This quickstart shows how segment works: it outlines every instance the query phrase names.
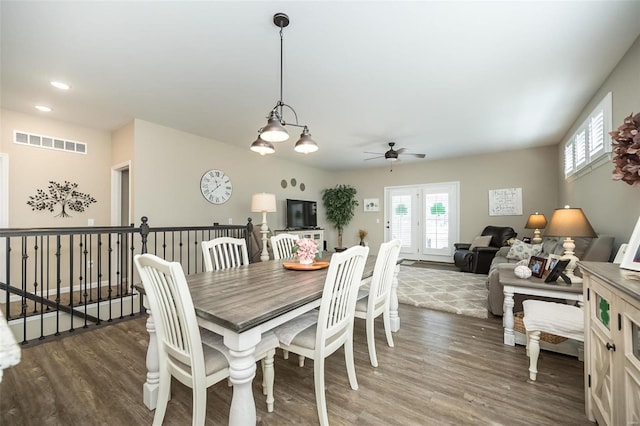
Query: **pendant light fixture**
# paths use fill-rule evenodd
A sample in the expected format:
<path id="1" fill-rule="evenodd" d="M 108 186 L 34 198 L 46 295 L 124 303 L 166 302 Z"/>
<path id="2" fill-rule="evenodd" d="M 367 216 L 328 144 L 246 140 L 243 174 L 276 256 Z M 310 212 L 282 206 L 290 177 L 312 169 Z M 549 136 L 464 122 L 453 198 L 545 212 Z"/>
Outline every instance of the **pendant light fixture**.
<path id="1" fill-rule="evenodd" d="M 274 153 L 275 149 L 272 143 L 284 142 L 290 138 L 285 126 L 293 126 L 303 128 L 301 135 L 294 148 L 296 152 L 307 154 L 318 150 L 318 146 L 312 138 L 307 126 L 299 124 L 296 111 L 290 105 L 283 103 L 283 29 L 289 25 L 289 19 L 287 15 L 283 13 L 276 13 L 273 18 L 273 22 L 280 30 L 280 99 L 270 112 L 267 118 L 267 125 L 260 129 L 258 138 L 251 145 L 251 150 L 262 155 Z M 285 106 L 293 113 L 295 119 L 295 123 L 285 122 L 283 114 Z"/>

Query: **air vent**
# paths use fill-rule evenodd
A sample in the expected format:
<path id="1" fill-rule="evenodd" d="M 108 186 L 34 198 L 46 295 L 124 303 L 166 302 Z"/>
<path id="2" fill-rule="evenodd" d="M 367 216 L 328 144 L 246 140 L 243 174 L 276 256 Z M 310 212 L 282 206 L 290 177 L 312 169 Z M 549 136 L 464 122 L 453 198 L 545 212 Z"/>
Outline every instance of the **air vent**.
<path id="1" fill-rule="evenodd" d="M 18 131 L 14 131 L 14 142 L 18 144 L 63 151 L 83 154 L 87 154 L 87 144 L 83 142 L 64 140 L 64 139 Z"/>

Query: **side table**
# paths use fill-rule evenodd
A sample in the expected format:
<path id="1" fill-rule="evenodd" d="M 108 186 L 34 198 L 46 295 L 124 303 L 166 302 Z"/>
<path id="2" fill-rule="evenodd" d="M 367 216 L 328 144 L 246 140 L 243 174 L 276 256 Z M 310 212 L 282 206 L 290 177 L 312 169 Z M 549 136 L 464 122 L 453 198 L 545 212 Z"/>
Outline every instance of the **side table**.
<path id="1" fill-rule="evenodd" d="M 582 283 L 577 283 L 568 285 L 562 281 L 550 283 L 545 283 L 543 279 L 532 277 L 526 279 L 518 278 L 514 273 L 514 269 L 512 265 L 505 264 L 503 265 L 498 265 L 499 271 L 499 282 L 503 285 L 504 299 L 504 312 L 503 316 L 504 338 L 504 344 L 512 346 L 515 346 L 516 340 L 514 330 L 514 294 L 521 294 L 561 299 L 578 301 L 580 306 L 582 306 L 583 298 L 583 290 Z"/>

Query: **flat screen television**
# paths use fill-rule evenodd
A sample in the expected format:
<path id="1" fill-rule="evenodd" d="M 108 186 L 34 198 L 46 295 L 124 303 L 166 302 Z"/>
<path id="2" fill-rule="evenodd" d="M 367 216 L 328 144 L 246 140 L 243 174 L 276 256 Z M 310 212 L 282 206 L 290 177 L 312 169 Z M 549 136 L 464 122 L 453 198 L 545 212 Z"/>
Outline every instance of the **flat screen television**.
<path id="1" fill-rule="evenodd" d="M 286 227 L 289 229 L 309 229 L 317 227 L 317 203 L 314 201 L 286 199 Z"/>

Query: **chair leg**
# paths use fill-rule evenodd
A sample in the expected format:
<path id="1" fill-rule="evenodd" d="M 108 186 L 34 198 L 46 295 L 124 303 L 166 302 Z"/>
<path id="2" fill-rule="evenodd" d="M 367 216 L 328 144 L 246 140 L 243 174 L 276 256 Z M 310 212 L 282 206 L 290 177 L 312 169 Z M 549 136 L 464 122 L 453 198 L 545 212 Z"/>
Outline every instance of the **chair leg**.
<path id="1" fill-rule="evenodd" d="M 194 385 L 193 394 L 193 414 L 192 425 L 197 426 L 204 425 L 206 417 L 206 410 L 207 390 L 206 386 L 202 386 L 202 388 Z"/>
<path id="2" fill-rule="evenodd" d="M 345 354 L 345 359 L 350 385 L 353 390 L 358 390 L 358 385 L 357 381 L 354 361 L 353 348 L 353 335 L 352 330 L 349 336 L 346 340 L 344 348 Z"/>
<path id="3" fill-rule="evenodd" d="M 283 350 L 283 358 L 286 360 L 290 359 L 289 358 L 289 351 L 287 350 Z"/>
<path id="4" fill-rule="evenodd" d="M 266 357 L 262 360 L 263 376 L 263 392 L 266 396 L 267 410 L 269 412 L 273 412 L 274 408 L 274 395 L 273 391 L 274 383 L 274 363 L 275 349 L 273 349 L 268 351 Z"/>
<path id="5" fill-rule="evenodd" d="M 390 321 L 390 313 L 388 307 L 383 313 L 383 317 L 384 327 L 388 345 L 390 347 L 394 347 L 394 344 L 391 330 Z"/>
<path id="6" fill-rule="evenodd" d="M 321 426 L 328 426 L 329 424 L 325 395 L 324 358 L 314 360 L 314 382 L 316 401 L 319 422 Z"/>
<path id="7" fill-rule="evenodd" d="M 367 315 L 366 320 L 366 331 L 368 348 L 371 365 L 374 367 L 378 366 L 377 356 L 375 346 L 375 341 L 374 324 L 375 318 L 371 317 L 372 316 Z"/>
<path id="8" fill-rule="evenodd" d="M 158 396 L 155 411 L 153 422 L 153 426 L 161 426 L 163 423 L 163 421 L 170 396 L 171 380 L 171 376 L 168 371 L 161 369 L 160 374 L 159 381 Z"/>
<path id="9" fill-rule="evenodd" d="M 298 359 L 299 367 L 304 367 L 305 358 L 306 357 L 302 355 L 298 355 Z"/>
<path id="10" fill-rule="evenodd" d="M 532 330 L 534 331 L 529 332 L 529 338 L 528 342 L 530 363 L 529 370 L 529 377 L 531 381 L 535 381 L 538 373 L 537 366 L 538 359 L 540 351 L 540 331 Z"/>

